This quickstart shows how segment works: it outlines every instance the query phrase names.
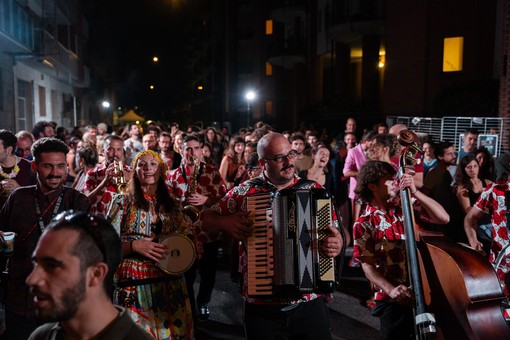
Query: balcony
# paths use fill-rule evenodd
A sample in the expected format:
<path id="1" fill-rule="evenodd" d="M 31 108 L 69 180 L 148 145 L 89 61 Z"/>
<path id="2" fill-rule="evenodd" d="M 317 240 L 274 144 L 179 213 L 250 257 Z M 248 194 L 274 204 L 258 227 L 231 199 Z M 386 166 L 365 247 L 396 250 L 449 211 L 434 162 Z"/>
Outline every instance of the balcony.
<path id="1" fill-rule="evenodd" d="M 305 8 L 289 7 L 276 9 L 271 12 L 271 18 L 273 21 L 273 33 L 267 36 L 268 56 L 271 64 L 283 67 L 289 69 L 293 68 L 297 64 L 306 62 L 307 48 L 307 34 L 306 15 Z"/>
<path id="2" fill-rule="evenodd" d="M 326 34 L 331 39 L 345 43 L 350 43 L 361 38 L 363 35 L 380 34 L 383 28 L 384 22 L 384 0 L 346 0 L 342 1 L 334 2 L 330 5 L 326 6 L 324 10 Z"/>

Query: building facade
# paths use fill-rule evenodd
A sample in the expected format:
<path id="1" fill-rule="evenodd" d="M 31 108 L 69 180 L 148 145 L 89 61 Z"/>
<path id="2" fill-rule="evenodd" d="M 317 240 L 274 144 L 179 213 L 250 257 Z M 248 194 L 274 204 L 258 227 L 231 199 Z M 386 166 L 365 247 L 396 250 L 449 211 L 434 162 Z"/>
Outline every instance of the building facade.
<path id="1" fill-rule="evenodd" d="M 90 83 L 89 70 L 84 61 L 87 43 L 88 25 L 80 10 L 80 0 L 0 0 L 0 116 L 1 114 L 0 127 L 15 131 L 24 130 L 31 131 L 33 124 L 41 120 L 54 121 L 59 126 L 70 128 L 89 120 L 88 113 L 89 102 L 87 92 Z"/>
<path id="2" fill-rule="evenodd" d="M 226 44 L 223 67 L 225 107 L 229 119 L 244 123 L 247 104 L 243 96 L 244 89 L 254 88 L 258 95 L 251 107 L 251 121 L 264 120 L 280 127 L 297 127 L 302 121 L 328 126 L 337 121 L 340 129 L 348 116 L 357 116 L 366 128 L 371 123 L 383 122 L 387 115 L 449 116 L 453 115 L 498 116 L 499 81 L 503 71 L 503 13 L 502 8 L 504 1 L 460 0 L 447 1 L 433 0 L 406 3 L 382 0 L 225 0 L 219 5 L 226 8 L 224 20 L 226 24 L 222 44 Z"/>

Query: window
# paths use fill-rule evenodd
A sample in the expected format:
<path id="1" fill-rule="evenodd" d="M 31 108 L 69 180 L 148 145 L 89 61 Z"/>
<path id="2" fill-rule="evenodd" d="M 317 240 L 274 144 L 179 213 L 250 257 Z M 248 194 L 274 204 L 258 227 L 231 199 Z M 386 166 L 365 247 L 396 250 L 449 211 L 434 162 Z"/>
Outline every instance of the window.
<path id="1" fill-rule="evenodd" d="M 28 119 L 29 119 L 28 115 L 29 113 L 28 109 L 28 105 L 30 105 L 29 90 L 30 92 L 30 83 L 18 79 L 17 84 L 17 90 L 18 94 L 17 98 L 18 102 L 18 113 L 17 117 L 18 121 L 18 126 L 19 126 L 18 130 L 22 130 L 26 129 L 29 125 Z"/>
<path id="2" fill-rule="evenodd" d="M 265 75 L 267 76 L 271 76 L 273 75 L 273 71 L 272 66 L 270 62 L 266 61 L 265 66 Z"/>
<path id="3" fill-rule="evenodd" d="M 443 64 L 443 72 L 455 72 L 462 71 L 463 67 L 463 37 L 451 37 L 444 39 Z"/>
<path id="4" fill-rule="evenodd" d="M 271 116 L 273 115 L 273 102 L 270 100 L 266 100 L 265 103 L 265 111 L 266 115 Z"/>
<path id="5" fill-rule="evenodd" d="M 273 20 L 269 19 L 270 20 L 266 20 L 265 25 L 265 31 L 266 35 L 272 35 L 273 33 Z"/>
<path id="6" fill-rule="evenodd" d="M 0 110 L 3 110 L 4 108 L 3 88 L 3 81 L 2 70 L 0 67 Z"/>
<path id="7" fill-rule="evenodd" d="M 40 86 L 39 87 L 39 110 L 41 118 L 46 116 L 46 90 L 44 87 Z"/>

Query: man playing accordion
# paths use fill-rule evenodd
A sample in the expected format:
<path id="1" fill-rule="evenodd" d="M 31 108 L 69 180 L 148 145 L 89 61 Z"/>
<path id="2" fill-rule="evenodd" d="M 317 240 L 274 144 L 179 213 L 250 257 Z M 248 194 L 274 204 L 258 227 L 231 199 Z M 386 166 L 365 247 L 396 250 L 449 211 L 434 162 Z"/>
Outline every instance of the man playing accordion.
<path id="1" fill-rule="evenodd" d="M 277 192 L 281 190 L 298 186 L 302 189 L 320 188 L 320 184 L 312 181 L 304 181 L 295 175 L 295 162 L 297 153 L 291 149 L 291 145 L 285 137 L 278 133 L 271 133 L 266 135 L 258 142 L 257 151 L 263 171 L 259 177 L 249 180 L 230 190 L 225 197 L 202 214 L 202 229 L 209 231 L 223 230 L 236 239 L 242 241 L 239 249 L 240 253 L 240 266 L 244 279 L 242 293 L 244 300 L 244 325 L 247 339 L 280 339 L 285 338 L 316 339 L 330 339 L 330 330 L 328 313 L 323 296 L 319 293 L 313 292 L 290 294 L 281 294 L 277 292 L 269 296 L 248 296 L 247 279 L 247 256 L 245 241 L 247 237 L 251 235 L 253 222 L 251 213 L 247 208 L 245 198 L 257 194 L 267 192 Z M 332 211 L 332 223 L 327 226 L 327 235 L 322 240 L 320 246 L 324 255 L 331 258 L 340 254 L 344 242 L 340 232 L 336 214 Z"/>

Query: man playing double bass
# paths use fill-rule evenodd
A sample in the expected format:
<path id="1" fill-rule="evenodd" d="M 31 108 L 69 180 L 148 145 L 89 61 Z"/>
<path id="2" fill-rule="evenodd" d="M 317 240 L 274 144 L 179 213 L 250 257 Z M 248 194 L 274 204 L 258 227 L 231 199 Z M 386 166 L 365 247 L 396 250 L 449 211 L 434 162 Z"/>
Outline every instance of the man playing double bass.
<path id="1" fill-rule="evenodd" d="M 356 183 L 355 194 L 367 204 L 367 208 L 353 226 L 354 243 L 353 258 L 353 263 L 361 266 L 368 280 L 373 284 L 376 306 L 372 312 L 374 316 L 380 317 L 380 325 L 381 339 L 409 339 L 414 337 L 414 321 L 412 309 L 413 293 L 408 280 L 408 272 L 405 244 L 403 209 L 400 204 L 400 197 L 395 193 L 401 188 L 409 188 L 414 202 L 415 215 L 425 221 L 437 224 L 446 224 L 449 220 L 449 216 L 442 206 L 435 201 L 418 190 L 411 175 L 405 174 L 396 180 L 395 171 L 391 164 L 380 161 L 369 161 L 361 167 Z"/>

